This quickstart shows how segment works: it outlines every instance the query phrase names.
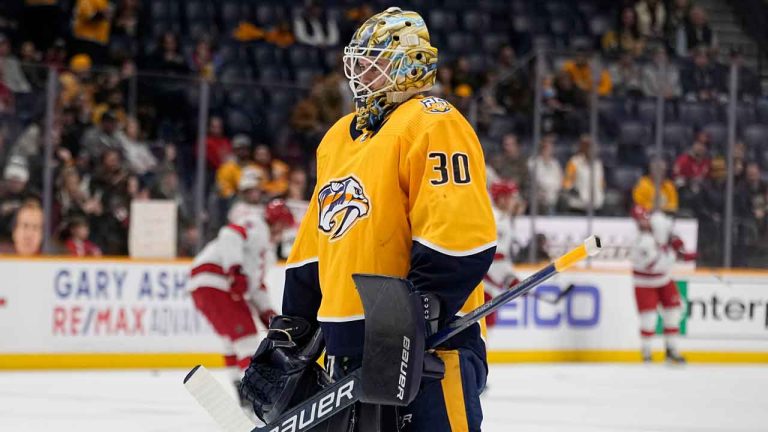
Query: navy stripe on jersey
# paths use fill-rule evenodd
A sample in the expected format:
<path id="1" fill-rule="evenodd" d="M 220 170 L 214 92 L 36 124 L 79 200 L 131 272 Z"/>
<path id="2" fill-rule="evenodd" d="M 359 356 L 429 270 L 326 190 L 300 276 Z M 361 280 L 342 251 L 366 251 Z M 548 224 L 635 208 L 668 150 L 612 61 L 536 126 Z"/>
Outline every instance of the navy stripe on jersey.
<path id="1" fill-rule="evenodd" d="M 286 269 L 282 309 L 282 314 L 290 316 L 299 316 L 314 324 L 317 324 L 317 313 L 319 309 L 322 297 L 319 281 L 318 270 L 318 262 L 315 260 L 296 267 L 290 267 Z"/>
<path id="2" fill-rule="evenodd" d="M 411 266 L 407 279 L 413 283 L 416 291 L 427 293 L 433 293 L 441 299 L 441 313 L 442 317 L 440 323 L 441 328 L 448 324 L 449 320 L 459 312 L 469 296 L 483 279 L 493 261 L 496 247 L 492 246 L 485 250 L 471 255 L 463 256 L 453 256 L 442 253 L 428 247 L 414 240 L 411 251 Z"/>

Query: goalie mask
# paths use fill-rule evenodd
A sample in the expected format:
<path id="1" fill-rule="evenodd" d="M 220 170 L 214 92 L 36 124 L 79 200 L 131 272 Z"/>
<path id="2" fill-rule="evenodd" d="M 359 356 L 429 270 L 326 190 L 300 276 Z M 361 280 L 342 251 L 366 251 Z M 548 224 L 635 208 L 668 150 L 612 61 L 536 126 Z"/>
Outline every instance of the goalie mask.
<path id="1" fill-rule="evenodd" d="M 418 93 L 428 91 L 435 82 L 437 63 L 437 49 L 431 46 L 427 27 L 422 17 L 418 13 L 393 7 L 370 18 L 357 30 L 348 46 L 344 48 L 344 70 L 354 97 L 357 114 L 356 128 L 361 131 L 377 129 L 393 108 Z"/>

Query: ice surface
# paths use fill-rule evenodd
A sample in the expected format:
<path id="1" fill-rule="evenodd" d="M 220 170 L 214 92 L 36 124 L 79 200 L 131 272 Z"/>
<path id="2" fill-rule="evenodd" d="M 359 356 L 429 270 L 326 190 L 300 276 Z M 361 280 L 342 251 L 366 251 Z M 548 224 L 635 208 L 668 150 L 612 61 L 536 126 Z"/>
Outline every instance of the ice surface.
<path id="1" fill-rule="evenodd" d="M 492 366 L 489 388 L 483 399 L 485 415 L 484 432 L 548 432 L 667 431 L 671 432 L 768 431 L 768 400 L 764 392 L 768 385 L 768 366 L 701 366 L 671 367 L 663 365 L 613 365 L 609 364 L 541 365 L 523 365 Z M 0 431 L 145 432 L 215 432 L 217 428 L 181 385 L 186 370 L 165 370 L 160 372 L 142 371 L 113 372 L 83 371 L 61 372 L 0 372 Z M 217 369 L 214 374 L 225 383 L 228 375 Z"/>

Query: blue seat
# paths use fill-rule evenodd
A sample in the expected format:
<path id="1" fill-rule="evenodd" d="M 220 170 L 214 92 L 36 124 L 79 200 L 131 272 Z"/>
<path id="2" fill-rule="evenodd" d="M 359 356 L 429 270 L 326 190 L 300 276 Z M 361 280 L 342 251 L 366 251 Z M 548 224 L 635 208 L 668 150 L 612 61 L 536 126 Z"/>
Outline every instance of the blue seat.
<path id="1" fill-rule="evenodd" d="M 604 16 L 598 15 L 590 18 L 588 26 L 590 33 L 594 36 L 601 36 L 609 30 L 610 26 L 610 20 Z"/>
<path id="2" fill-rule="evenodd" d="M 456 16 L 454 12 L 438 9 L 434 9 L 430 11 L 428 21 L 430 29 L 439 30 L 439 31 L 448 30 L 454 30 L 456 26 L 457 22 Z"/>
<path id="3" fill-rule="evenodd" d="M 250 134 L 253 132 L 253 123 L 250 117 L 242 111 L 237 109 L 230 109 L 226 111 L 225 122 L 227 126 L 227 130 L 234 135 L 239 133 Z"/>
<path id="4" fill-rule="evenodd" d="M 768 125 L 764 124 L 755 124 L 745 127 L 742 134 L 742 139 L 747 148 L 756 149 L 768 150 Z"/>
<path id="5" fill-rule="evenodd" d="M 618 165 L 617 167 L 610 171 L 609 178 L 611 178 L 611 182 L 612 186 L 621 191 L 627 192 L 632 189 L 642 175 L 642 169 L 635 167 Z"/>
<path id="6" fill-rule="evenodd" d="M 706 104 L 691 102 L 679 104 L 679 120 L 684 123 L 697 127 L 701 127 L 706 124 L 714 120 L 715 116 L 712 108 Z"/>
<path id="7" fill-rule="evenodd" d="M 711 123 L 706 125 L 702 129 L 702 131 L 707 133 L 709 136 L 712 149 L 721 152 L 725 150 L 727 143 L 727 138 L 728 134 L 726 125 L 721 123 Z"/>
<path id="8" fill-rule="evenodd" d="M 627 121 L 620 124 L 619 131 L 619 138 L 618 142 L 620 146 L 644 146 L 650 144 L 650 127 L 645 123 L 637 121 Z"/>
<path id="9" fill-rule="evenodd" d="M 692 142 L 693 138 L 693 129 L 691 126 L 681 123 L 666 123 L 663 128 L 662 134 L 663 144 L 664 148 L 673 149 L 679 153 L 689 146 Z"/>
<path id="10" fill-rule="evenodd" d="M 185 14 L 187 21 L 204 20 L 212 21 L 213 13 L 212 4 L 207 2 L 196 0 L 190 0 L 183 2 Z"/>
<path id="11" fill-rule="evenodd" d="M 484 12 L 478 11 L 474 11 L 470 10 L 463 14 L 463 27 L 467 30 L 473 32 L 481 33 L 485 31 L 490 27 L 491 21 L 490 15 Z"/>

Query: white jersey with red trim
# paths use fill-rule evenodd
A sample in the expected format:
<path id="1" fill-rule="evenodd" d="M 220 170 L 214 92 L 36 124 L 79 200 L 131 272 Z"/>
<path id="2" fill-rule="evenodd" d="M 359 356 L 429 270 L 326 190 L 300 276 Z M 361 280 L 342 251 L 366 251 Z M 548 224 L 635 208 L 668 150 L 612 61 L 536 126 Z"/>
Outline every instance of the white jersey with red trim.
<path id="1" fill-rule="evenodd" d="M 660 245 L 654 238 L 650 231 L 641 231 L 636 243 L 631 252 L 631 258 L 633 269 L 634 284 L 636 288 L 659 288 L 669 283 L 671 279 L 670 274 L 677 257 L 676 251 L 668 244 Z"/>
<path id="2" fill-rule="evenodd" d="M 243 201 L 239 200 L 232 205 L 227 217 L 229 223 L 239 225 L 249 229 L 253 226 L 258 226 L 261 222 L 263 225 L 265 209 L 263 205 L 259 204 L 249 204 Z"/>
<path id="3" fill-rule="evenodd" d="M 230 224 L 221 228 L 217 237 L 205 246 L 201 252 L 196 256 L 193 262 L 189 287 L 191 291 L 202 287 L 219 289 L 225 291 L 230 291 L 230 281 L 227 275 L 233 266 L 240 266 L 243 273 L 248 277 L 248 290 L 246 295 L 257 307 L 261 311 L 272 309 L 264 282 L 264 278 L 267 270 L 274 262 L 274 248 L 270 241 L 269 229 L 263 220 L 254 219 L 248 228 L 238 225 Z"/>
<path id="4" fill-rule="evenodd" d="M 511 254 L 513 253 L 514 240 L 513 219 L 510 214 L 501 211 L 494 207 L 493 211 L 496 222 L 497 234 L 497 246 L 493 261 L 484 280 L 485 280 L 486 291 L 493 296 L 498 295 L 502 290 L 506 290 L 511 282 L 516 278 Z"/>

